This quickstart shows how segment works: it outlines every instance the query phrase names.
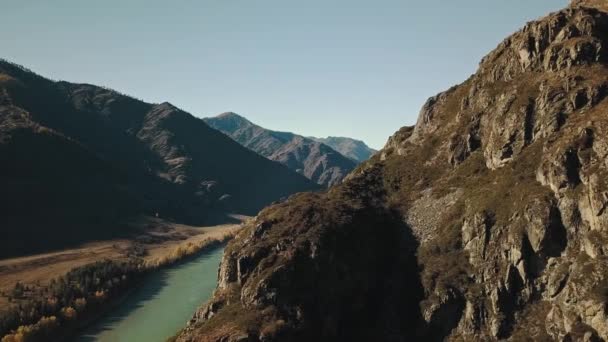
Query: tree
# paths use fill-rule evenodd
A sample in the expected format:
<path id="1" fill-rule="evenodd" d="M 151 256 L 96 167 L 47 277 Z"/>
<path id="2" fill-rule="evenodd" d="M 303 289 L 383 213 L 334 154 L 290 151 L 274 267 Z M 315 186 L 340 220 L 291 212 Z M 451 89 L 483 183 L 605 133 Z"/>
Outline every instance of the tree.
<path id="1" fill-rule="evenodd" d="M 77 311 L 73 308 L 70 306 L 71 307 L 66 307 L 62 308 L 61 313 L 63 317 L 67 320 L 72 320 L 76 318 L 77 316 Z"/>

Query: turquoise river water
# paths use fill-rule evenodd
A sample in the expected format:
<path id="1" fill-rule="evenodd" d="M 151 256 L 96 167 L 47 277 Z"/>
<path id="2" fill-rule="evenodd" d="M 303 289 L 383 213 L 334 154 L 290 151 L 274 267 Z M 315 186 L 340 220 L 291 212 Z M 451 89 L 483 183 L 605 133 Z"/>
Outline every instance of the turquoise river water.
<path id="1" fill-rule="evenodd" d="M 101 341 L 106 342 L 161 342 L 174 335 L 183 327 L 200 305 L 210 298 L 212 293 L 216 286 L 218 266 L 222 257 L 223 247 L 219 247 L 204 252 L 195 258 L 161 270 L 147 276 L 143 284 L 139 287 L 118 307 L 107 314 L 80 335 L 75 341 L 84 342 Z"/>

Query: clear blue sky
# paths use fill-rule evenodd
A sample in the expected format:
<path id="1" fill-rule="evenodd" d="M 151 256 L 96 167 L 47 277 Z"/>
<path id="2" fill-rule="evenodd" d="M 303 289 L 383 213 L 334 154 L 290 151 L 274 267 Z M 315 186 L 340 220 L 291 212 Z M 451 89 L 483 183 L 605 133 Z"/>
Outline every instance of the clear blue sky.
<path id="1" fill-rule="evenodd" d="M 389 136 L 401 126 L 413 124 L 424 101 L 434 94 L 462 81 L 475 71 L 478 61 L 504 38 L 530 20 L 565 6 L 568 0 L 415 0 L 179 0 L 106 0 L 100 1 L 68 0 L 2 0 L 0 15 L 0 40 L 2 44 L 2 57 L 23 65 L 54 79 L 103 85 L 151 102 L 168 101 L 200 117 L 215 115 L 225 111 L 234 111 L 267 128 L 317 136 L 338 135 L 363 139 L 375 148 L 381 147 Z"/>

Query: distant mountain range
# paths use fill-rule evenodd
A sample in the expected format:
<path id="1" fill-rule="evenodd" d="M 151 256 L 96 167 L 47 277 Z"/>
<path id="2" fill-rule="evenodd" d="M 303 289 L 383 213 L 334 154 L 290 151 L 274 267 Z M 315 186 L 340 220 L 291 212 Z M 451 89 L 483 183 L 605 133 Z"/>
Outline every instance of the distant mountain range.
<path id="1" fill-rule="evenodd" d="M 361 163 L 369 159 L 372 155 L 378 152 L 366 145 L 363 141 L 350 138 L 346 137 L 331 137 L 324 138 L 308 137 L 314 140 L 325 144 L 329 146 L 333 149 L 345 156 L 359 163 Z"/>
<path id="2" fill-rule="evenodd" d="M 321 185 L 328 187 L 338 183 L 363 160 L 369 157 L 373 151 L 362 142 L 348 138 L 332 138 L 322 139 L 307 137 L 288 132 L 273 131 L 259 126 L 239 115 L 231 112 L 227 112 L 211 118 L 204 118 L 206 123 L 229 136 L 244 146 L 271 160 L 279 162 Z"/>
<path id="3" fill-rule="evenodd" d="M 266 205 L 296 192 L 319 189 L 317 185 L 281 164 L 270 161 L 243 147 L 195 117 L 168 103 L 150 104 L 99 86 L 51 81 L 15 64 L 0 60 L 0 189 L 0 229 L 3 239 L 0 243 L 0 255 L 10 255 L 124 233 L 120 223 L 123 219 L 138 215 L 157 215 L 174 220 L 192 223 L 205 222 L 220 213 L 230 211 L 253 215 Z"/>

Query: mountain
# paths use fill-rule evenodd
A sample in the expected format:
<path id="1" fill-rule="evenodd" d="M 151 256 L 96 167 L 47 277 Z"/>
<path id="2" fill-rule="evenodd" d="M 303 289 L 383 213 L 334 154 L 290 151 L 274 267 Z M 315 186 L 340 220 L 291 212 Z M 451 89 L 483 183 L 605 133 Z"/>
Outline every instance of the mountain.
<path id="1" fill-rule="evenodd" d="M 529 24 L 508 38 L 482 60 L 476 73 L 463 83 L 427 100 L 414 127 L 403 127 L 390 138 L 385 147 L 346 178 L 343 183 L 323 193 L 297 195 L 287 201 L 264 209 L 227 247 L 219 271 L 219 284 L 212 300 L 198 311 L 176 341 L 442 341 L 608 341 L 608 209 L 608 7 L 605 1 L 576 1 L 571 6 Z"/>
<path id="2" fill-rule="evenodd" d="M 351 171 L 356 167 L 357 163 L 342 155 L 323 143 L 288 132 L 280 132 L 268 130 L 252 123 L 243 117 L 234 113 L 228 112 L 212 118 L 204 118 L 205 122 L 210 126 L 226 134 L 242 145 L 271 160 L 276 161 L 303 175 L 307 178 L 323 186 L 327 187 L 337 184 Z"/>
<path id="3" fill-rule="evenodd" d="M 299 191 L 316 190 L 318 186 L 280 164 L 268 160 L 241 146 L 193 116 L 167 103 L 151 104 L 93 85 L 51 81 L 15 64 L 0 61 L 0 209 L 2 242 L 0 255 L 21 254 L 87 240 L 125 234 L 124 219 L 139 215 L 159 215 L 164 218 L 191 223 L 205 222 L 220 213 L 230 211 L 252 215 L 267 204 Z"/>
<path id="4" fill-rule="evenodd" d="M 359 163 L 363 162 L 369 159 L 377 151 L 369 147 L 362 141 L 350 138 L 344 137 L 331 137 L 323 138 L 310 137 L 310 139 L 320 142 L 330 147 L 345 156 Z"/>

